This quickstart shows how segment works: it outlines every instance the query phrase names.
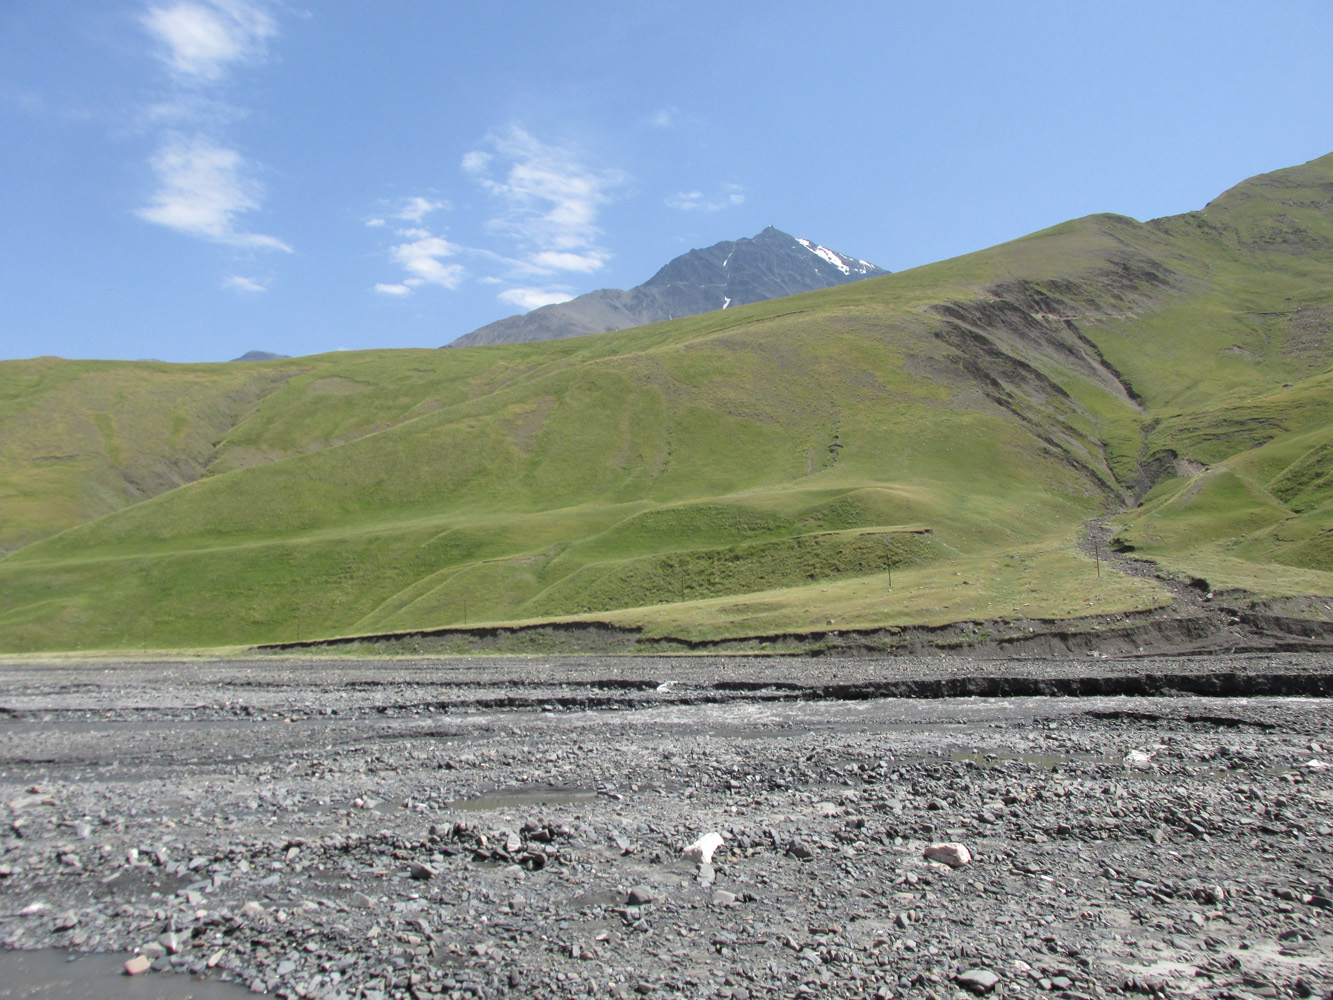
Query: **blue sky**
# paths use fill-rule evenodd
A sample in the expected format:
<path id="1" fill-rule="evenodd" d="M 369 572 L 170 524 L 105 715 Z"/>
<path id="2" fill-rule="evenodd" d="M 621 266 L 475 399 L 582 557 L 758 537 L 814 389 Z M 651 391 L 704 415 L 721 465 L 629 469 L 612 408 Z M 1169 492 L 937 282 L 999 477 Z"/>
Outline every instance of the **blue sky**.
<path id="1" fill-rule="evenodd" d="M 1092 212 L 1112 211 L 1144 219 L 1196 209 L 1240 179 L 1333 152 L 1333 7 L 1320 2 L 1040 2 L 823 5 L 806 2 L 460 3 L 431 0 L 299 3 L 282 0 L 2 0 L 0 29 L 0 356 L 224 361 L 253 348 L 295 355 L 350 348 L 435 347 L 501 316 L 600 287 L 632 287 L 681 251 L 754 234 L 769 224 L 896 271 L 971 251 Z"/>

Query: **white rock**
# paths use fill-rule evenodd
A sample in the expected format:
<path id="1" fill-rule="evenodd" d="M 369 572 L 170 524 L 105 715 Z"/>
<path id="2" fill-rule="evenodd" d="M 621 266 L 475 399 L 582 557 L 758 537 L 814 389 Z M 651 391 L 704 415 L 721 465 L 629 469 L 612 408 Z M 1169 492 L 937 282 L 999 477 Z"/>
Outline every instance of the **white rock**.
<path id="1" fill-rule="evenodd" d="M 1151 753 L 1141 750 L 1132 750 L 1124 756 L 1123 762 L 1126 767 L 1145 769 L 1152 766 L 1152 762 L 1155 752 Z"/>
<path id="2" fill-rule="evenodd" d="M 1329 769 L 1332 765 L 1325 761 L 1317 759 L 1312 759 L 1308 761 L 1304 765 L 1307 769 L 1320 771 Z"/>
<path id="3" fill-rule="evenodd" d="M 924 852 L 925 859 L 935 861 L 956 868 L 969 864 L 972 860 L 972 856 L 967 847 L 960 843 L 952 842 L 947 842 L 929 845 Z"/>
<path id="4" fill-rule="evenodd" d="M 700 864 L 711 864 L 714 852 L 724 843 L 724 839 L 720 833 L 714 832 L 708 832 L 683 850 L 682 857 Z"/>

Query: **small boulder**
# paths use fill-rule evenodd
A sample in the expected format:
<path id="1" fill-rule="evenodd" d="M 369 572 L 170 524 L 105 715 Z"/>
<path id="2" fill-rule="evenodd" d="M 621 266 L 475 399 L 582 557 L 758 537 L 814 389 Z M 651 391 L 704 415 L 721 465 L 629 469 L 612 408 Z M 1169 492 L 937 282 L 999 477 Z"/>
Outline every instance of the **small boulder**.
<path id="1" fill-rule="evenodd" d="M 957 868 L 969 864 L 972 860 L 972 856 L 967 847 L 960 843 L 952 842 L 931 844 L 924 851 L 924 857 L 929 860 L 941 863 L 953 868 Z"/>
<path id="2" fill-rule="evenodd" d="M 786 853 L 800 860 L 807 860 L 812 859 L 815 855 L 815 851 L 813 847 L 802 840 L 796 839 L 788 845 Z"/>
<path id="3" fill-rule="evenodd" d="M 1000 977 L 988 969 L 972 969 L 958 975 L 955 980 L 960 987 L 978 995 L 982 995 L 991 992 L 1000 981 Z"/>
<path id="4" fill-rule="evenodd" d="M 682 857 L 688 860 L 701 864 L 711 864 L 714 852 L 724 843 L 724 839 L 720 833 L 709 831 L 683 850 Z"/>
<path id="5" fill-rule="evenodd" d="M 135 976 L 140 975 L 148 971 L 152 965 L 152 961 L 144 955 L 139 955 L 126 961 L 124 966 L 125 974 L 131 976 Z"/>

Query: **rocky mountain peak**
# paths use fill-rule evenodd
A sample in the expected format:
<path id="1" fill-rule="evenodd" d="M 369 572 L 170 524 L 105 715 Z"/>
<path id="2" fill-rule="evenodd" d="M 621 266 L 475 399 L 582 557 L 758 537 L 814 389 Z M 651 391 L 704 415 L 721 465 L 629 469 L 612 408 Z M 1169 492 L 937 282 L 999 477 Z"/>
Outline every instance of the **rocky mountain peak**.
<path id="1" fill-rule="evenodd" d="M 888 272 L 868 262 L 848 256 L 769 226 L 752 238 L 725 241 L 675 257 L 644 283 L 629 290 L 605 289 L 493 323 L 455 340 L 449 347 L 555 339 L 622 329 L 737 306 L 854 281 Z"/>

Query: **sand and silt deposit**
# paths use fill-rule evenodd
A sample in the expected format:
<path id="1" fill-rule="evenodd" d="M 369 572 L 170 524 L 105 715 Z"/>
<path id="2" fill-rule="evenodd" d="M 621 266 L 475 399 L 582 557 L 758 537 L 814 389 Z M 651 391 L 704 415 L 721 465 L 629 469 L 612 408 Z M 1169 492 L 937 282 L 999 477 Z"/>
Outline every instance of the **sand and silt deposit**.
<path id="1" fill-rule="evenodd" d="M 1112 660 L 823 659 L 723 657 L 119 662 L 6 661 L 0 675 L 0 946 L 0 997 L 74 995 L 177 997 L 261 992 L 284 997 L 889 997 L 1146 995 L 1216 997 L 1333 997 L 1333 661 L 1324 653 Z M 101 954 L 100 965 L 60 988 L 50 948 Z M 963 844 L 971 861 L 944 854 L 926 855 L 934 844 Z M 134 956 L 145 973 L 112 977 Z"/>

